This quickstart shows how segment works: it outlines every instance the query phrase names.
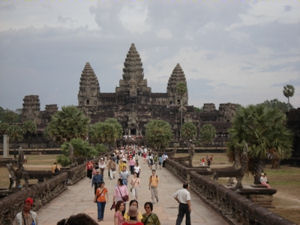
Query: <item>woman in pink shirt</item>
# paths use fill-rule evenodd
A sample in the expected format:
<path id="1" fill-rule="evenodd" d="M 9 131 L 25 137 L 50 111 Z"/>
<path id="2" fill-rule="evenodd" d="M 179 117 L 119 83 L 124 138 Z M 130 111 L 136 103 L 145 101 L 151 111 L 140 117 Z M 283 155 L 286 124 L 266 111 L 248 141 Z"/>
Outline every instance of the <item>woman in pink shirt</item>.
<path id="1" fill-rule="evenodd" d="M 128 190 L 126 185 L 124 185 L 122 179 L 120 179 L 119 177 L 118 182 L 115 188 L 113 199 L 116 204 L 118 201 L 122 201 L 127 202 L 128 200 Z M 127 199 L 125 199 L 126 197 L 127 195 Z"/>
<path id="2" fill-rule="evenodd" d="M 115 212 L 114 217 L 114 225 L 122 225 L 125 221 L 123 215 L 124 210 L 125 212 L 125 203 L 122 201 L 118 201 L 116 204 Z"/>
<path id="3" fill-rule="evenodd" d="M 134 173 L 135 160 L 131 155 L 129 162 L 131 175 L 135 174 Z"/>

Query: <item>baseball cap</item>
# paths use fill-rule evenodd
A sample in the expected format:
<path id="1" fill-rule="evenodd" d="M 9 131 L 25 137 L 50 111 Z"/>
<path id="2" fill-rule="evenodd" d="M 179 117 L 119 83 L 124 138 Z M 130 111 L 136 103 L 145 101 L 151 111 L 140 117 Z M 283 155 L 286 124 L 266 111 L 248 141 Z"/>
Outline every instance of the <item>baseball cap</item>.
<path id="1" fill-rule="evenodd" d="M 32 207 L 33 203 L 33 199 L 29 197 L 25 200 L 25 203 L 29 203 Z"/>

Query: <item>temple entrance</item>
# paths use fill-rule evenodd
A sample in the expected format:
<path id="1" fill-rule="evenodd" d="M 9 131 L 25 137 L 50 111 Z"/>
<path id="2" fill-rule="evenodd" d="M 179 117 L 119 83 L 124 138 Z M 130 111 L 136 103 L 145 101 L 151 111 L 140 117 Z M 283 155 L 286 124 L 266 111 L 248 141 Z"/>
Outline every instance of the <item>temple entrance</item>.
<path id="1" fill-rule="evenodd" d="M 134 128 L 132 129 L 130 129 L 130 135 L 136 135 L 136 129 Z"/>

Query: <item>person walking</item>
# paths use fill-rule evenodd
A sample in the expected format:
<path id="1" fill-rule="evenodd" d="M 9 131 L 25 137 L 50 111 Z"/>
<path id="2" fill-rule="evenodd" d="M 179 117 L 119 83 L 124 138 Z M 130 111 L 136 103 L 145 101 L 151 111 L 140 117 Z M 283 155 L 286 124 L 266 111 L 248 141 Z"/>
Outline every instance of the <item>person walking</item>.
<path id="1" fill-rule="evenodd" d="M 140 180 L 137 176 L 137 173 L 134 173 L 133 177 L 131 179 L 130 183 L 131 187 L 130 190 L 132 194 L 133 199 L 136 199 L 137 201 L 138 197 L 138 189 L 137 189 L 140 185 Z"/>
<path id="2" fill-rule="evenodd" d="M 134 167 L 134 172 L 137 173 L 137 177 L 141 176 L 140 175 L 141 168 L 140 167 L 138 162 L 136 162 L 136 165 Z"/>
<path id="3" fill-rule="evenodd" d="M 103 182 L 102 181 L 97 189 L 95 196 L 95 200 L 93 200 L 97 203 L 98 221 L 98 222 L 103 220 L 104 216 L 104 212 L 106 203 L 108 200 L 108 191 L 105 187 L 105 183 Z"/>
<path id="4" fill-rule="evenodd" d="M 87 176 L 90 180 L 92 178 L 93 166 L 93 162 L 92 161 L 88 161 L 86 164 Z"/>
<path id="5" fill-rule="evenodd" d="M 120 178 L 122 179 L 123 183 L 123 184 L 127 186 L 128 182 L 129 172 L 128 173 L 127 168 L 125 165 L 122 169 L 122 171 L 120 173 Z"/>
<path id="6" fill-rule="evenodd" d="M 114 218 L 114 225 L 122 225 L 125 221 L 123 215 L 124 210 L 125 212 L 125 203 L 122 201 L 118 201 L 116 204 Z"/>
<path id="7" fill-rule="evenodd" d="M 146 202 L 144 205 L 145 213 L 143 215 L 142 221 L 144 225 L 160 225 L 160 222 L 158 217 L 155 213 L 151 212 L 153 211 L 153 204 L 150 202 Z"/>
<path id="8" fill-rule="evenodd" d="M 96 172 L 97 173 L 93 176 L 92 181 L 92 188 L 94 185 L 94 194 L 96 194 L 96 191 L 99 186 L 102 181 L 103 183 L 103 178 L 101 174 L 100 173 L 100 169 L 97 169 Z"/>
<path id="9" fill-rule="evenodd" d="M 23 210 L 16 215 L 14 221 L 13 220 L 13 225 L 38 225 L 38 222 L 37 213 L 31 210 L 33 205 L 33 199 L 29 197 L 25 200 L 23 208 Z"/>
<path id="10" fill-rule="evenodd" d="M 124 203 L 128 201 L 129 199 L 128 194 L 128 190 L 126 185 L 124 185 L 122 179 L 120 179 L 122 178 L 118 179 L 118 182 L 115 188 L 114 192 L 113 201 L 117 203 L 119 201 L 124 201 Z"/>
<path id="11" fill-rule="evenodd" d="M 176 225 L 180 225 L 183 219 L 184 215 L 186 216 L 186 225 L 191 225 L 190 212 L 191 214 L 191 198 L 190 193 L 188 190 L 188 184 L 184 182 L 183 186 L 184 187 L 173 194 L 174 199 L 179 203 L 178 214 L 176 222 Z"/>
<path id="12" fill-rule="evenodd" d="M 155 198 L 156 200 L 157 204 L 159 200 L 158 195 L 158 187 L 159 179 L 157 175 L 156 176 L 156 171 L 154 168 L 152 171 L 152 174 L 149 179 L 149 190 L 151 191 L 151 195 L 152 203 L 155 203 Z"/>
<path id="13" fill-rule="evenodd" d="M 102 177 L 104 178 L 104 171 L 106 167 L 106 164 L 104 158 L 100 158 L 99 163 L 98 161 L 98 166 L 99 166 Z"/>

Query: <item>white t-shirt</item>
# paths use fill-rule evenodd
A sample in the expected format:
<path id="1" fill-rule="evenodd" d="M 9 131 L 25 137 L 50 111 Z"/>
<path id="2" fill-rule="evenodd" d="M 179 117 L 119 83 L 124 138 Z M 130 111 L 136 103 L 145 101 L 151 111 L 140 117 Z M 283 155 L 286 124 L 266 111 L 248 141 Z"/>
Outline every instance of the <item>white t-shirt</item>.
<path id="1" fill-rule="evenodd" d="M 190 193 L 187 189 L 183 188 L 179 190 L 173 194 L 174 199 L 176 197 L 177 197 L 180 203 L 187 204 L 187 201 L 190 200 L 191 200 Z"/>
<path id="2" fill-rule="evenodd" d="M 135 166 L 134 168 L 134 172 L 138 174 L 140 171 L 140 167 L 139 166 Z"/>

